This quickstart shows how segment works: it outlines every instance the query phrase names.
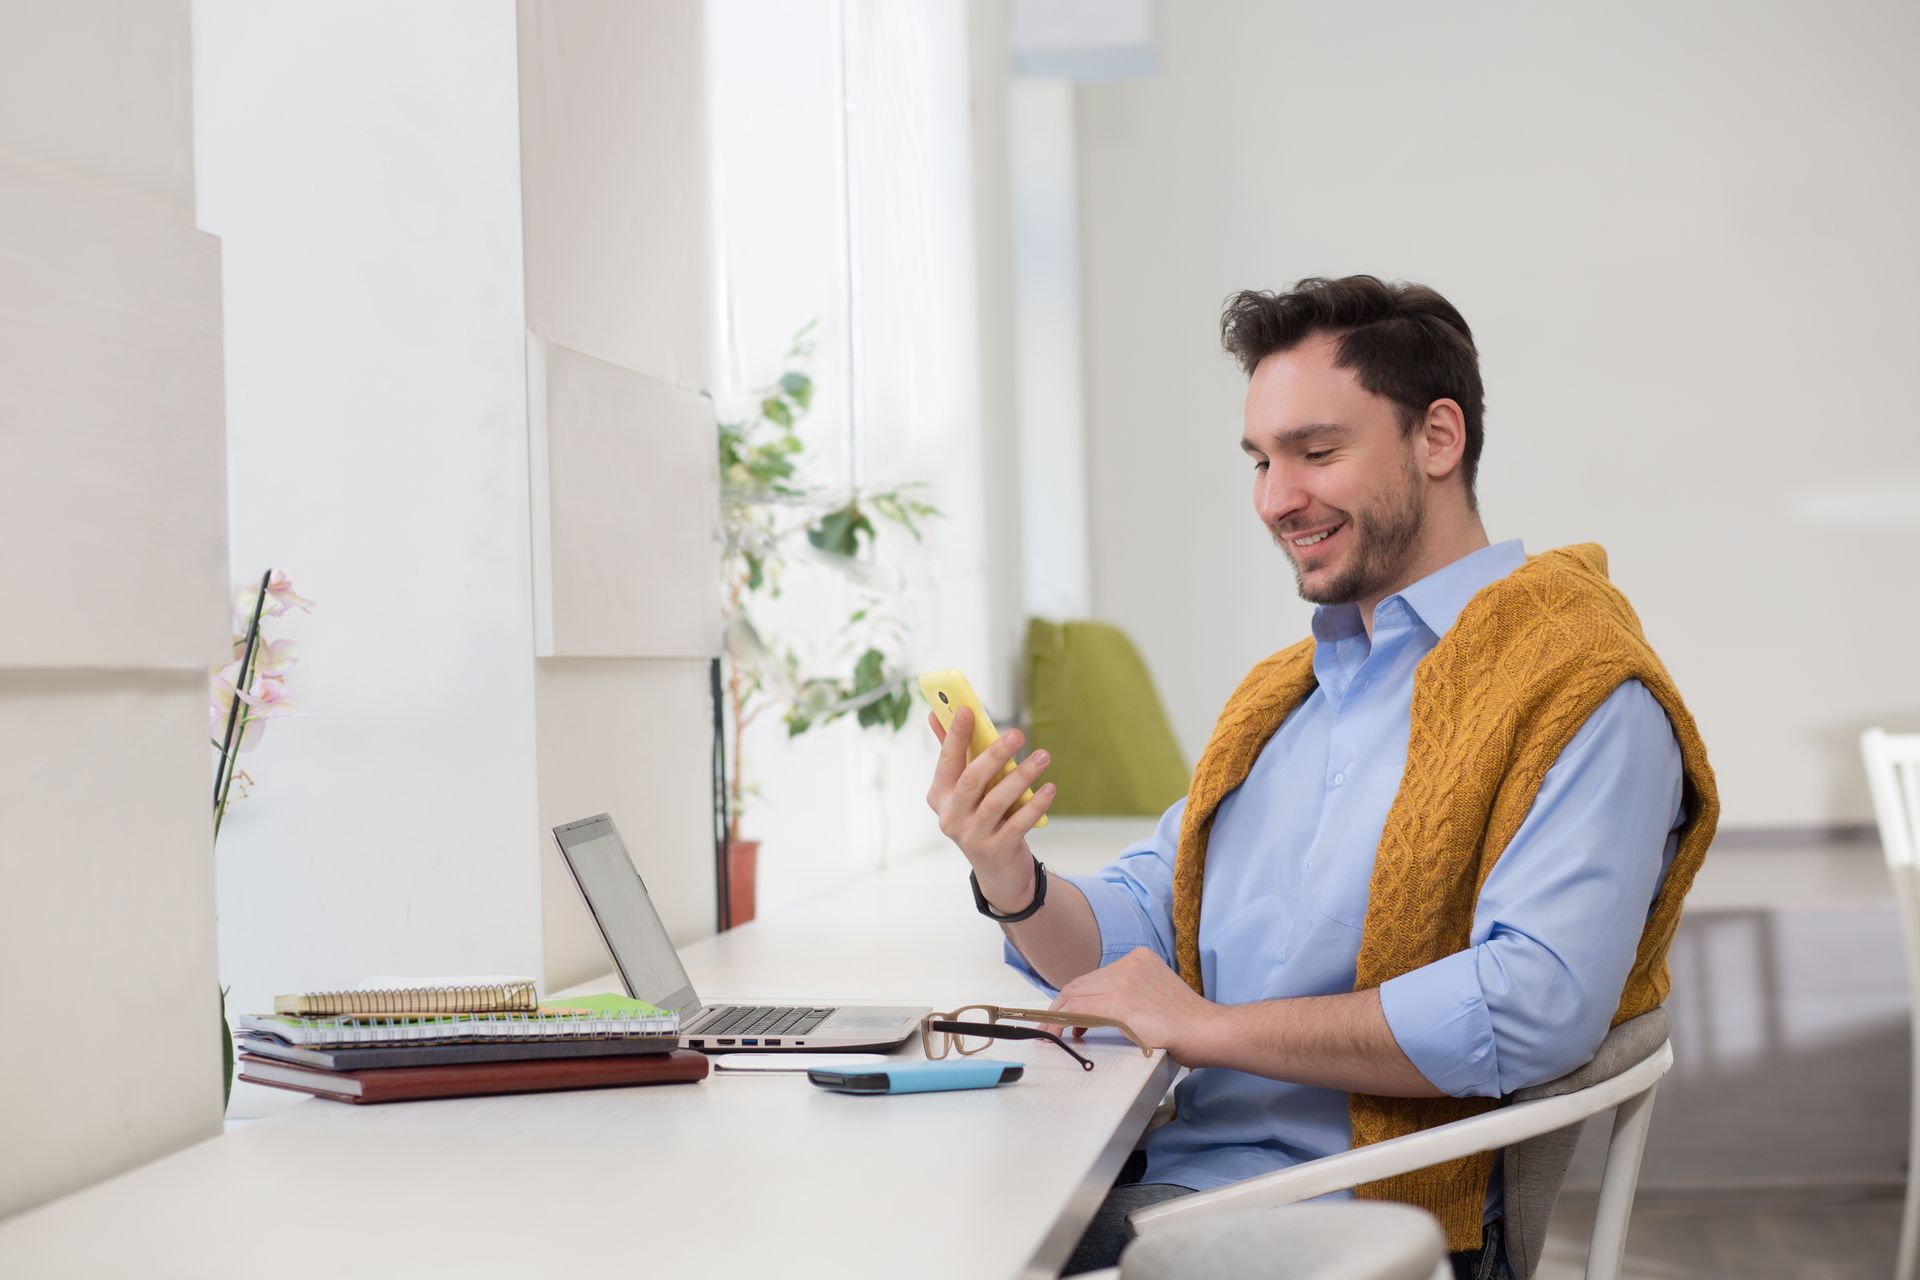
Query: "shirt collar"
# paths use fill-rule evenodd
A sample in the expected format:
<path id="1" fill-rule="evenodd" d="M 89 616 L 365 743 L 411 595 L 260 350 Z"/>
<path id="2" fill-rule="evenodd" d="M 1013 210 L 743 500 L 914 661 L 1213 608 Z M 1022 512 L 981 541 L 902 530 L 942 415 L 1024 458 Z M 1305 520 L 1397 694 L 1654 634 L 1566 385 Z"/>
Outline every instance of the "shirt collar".
<path id="1" fill-rule="evenodd" d="M 1425 625 L 1437 639 L 1449 631 L 1468 602 L 1484 587 L 1507 576 L 1527 559 L 1520 539 L 1513 539 L 1483 547 L 1432 573 L 1382 601 L 1375 614 L 1376 623 L 1391 601 L 1398 601 Z M 1356 604 L 1319 606 L 1315 612 L 1311 629 L 1318 642 L 1331 643 L 1360 634 L 1364 629 Z"/>
<path id="2" fill-rule="evenodd" d="M 1437 638 L 1449 631 L 1468 602 L 1483 588 L 1505 577 L 1525 562 L 1526 556 L 1520 539 L 1513 539 L 1482 548 L 1459 559 L 1402 590 L 1397 594 Z"/>

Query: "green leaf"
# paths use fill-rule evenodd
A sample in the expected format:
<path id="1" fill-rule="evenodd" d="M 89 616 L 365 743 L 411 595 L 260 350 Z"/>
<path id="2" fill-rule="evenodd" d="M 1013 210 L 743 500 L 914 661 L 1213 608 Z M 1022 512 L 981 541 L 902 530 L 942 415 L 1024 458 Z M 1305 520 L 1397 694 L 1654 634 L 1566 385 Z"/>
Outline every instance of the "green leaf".
<path id="1" fill-rule="evenodd" d="M 897 732 L 905 725 L 911 713 L 912 704 L 911 699 L 905 690 L 901 690 L 891 697 L 892 707 L 889 722 L 892 729 Z"/>
<path id="2" fill-rule="evenodd" d="M 789 407 L 784 400 L 778 397 L 768 397 L 761 402 L 761 411 L 764 417 L 784 427 L 792 427 L 794 419 Z"/>
<path id="3" fill-rule="evenodd" d="M 748 553 L 745 558 L 748 567 L 747 590 L 759 590 L 765 580 L 763 560 L 759 557 Z"/>
<path id="4" fill-rule="evenodd" d="M 779 384 L 784 393 L 803 411 L 810 408 L 814 388 L 811 378 L 803 372 L 791 371 L 782 376 Z"/>
<path id="5" fill-rule="evenodd" d="M 759 486 L 770 486 L 793 475 L 795 469 L 787 454 L 764 449 L 756 449 L 745 460 L 746 471 Z"/>
<path id="6" fill-rule="evenodd" d="M 882 515 L 903 526 L 917 541 L 921 540 L 921 533 L 914 520 L 910 505 L 903 502 L 896 492 L 888 491 L 868 495 L 869 500 Z"/>
<path id="7" fill-rule="evenodd" d="M 858 623 L 867 617 L 868 613 L 867 609 L 863 608 L 854 612 L 849 619 L 849 625 Z"/>
<path id="8" fill-rule="evenodd" d="M 862 655 L 856 664 L 854 675 L 853 695 L 858 696 L 869 692 L 880 687 L 882 683 L 884 656 L 878 649 L 869 647 Z"/>
<path id="9" fill-rule="evenodd" d="M 860 550 L 858 536 L 863 531 L 872 542 L 875 532 L 872 524 L 857 506 L 849 505 L 826 515 L 807 529 L 807 538 L 813 546 L 825 552 L 850 558 L 856 556 Z"/>

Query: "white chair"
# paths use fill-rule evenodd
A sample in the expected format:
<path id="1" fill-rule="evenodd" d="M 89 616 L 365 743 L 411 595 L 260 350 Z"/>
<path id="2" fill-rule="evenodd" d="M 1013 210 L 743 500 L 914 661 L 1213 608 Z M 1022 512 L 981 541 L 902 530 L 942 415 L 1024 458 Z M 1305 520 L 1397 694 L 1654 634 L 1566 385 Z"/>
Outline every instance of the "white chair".
<path id="1" fill-rule="evenodd" d="M 1530 1277 L 1539 1264 L 1548 1219 L 1582 1125 L 1590 1117 L 1612 1110 L 1614 1121 L 1587 1260 L 1587 1280 L 1617 1280 L 1657 1085 L 1672 1065 L 1668 1012 L 1663 1006 L 1612 1028 L 1591 1062 L 1562 1079 L 1517 1092 L 1506 1105 L 1484 1114 L 1134 1211 L 1127 1222 L 1142 1242 L 1170 1225 L 1215 1217 L 1223 1232 L 1247 1210 L 1274 1209 L 1475 1153 L 1503 1149 L 1504 1217 L 1509 1256 L 1520 1280 Z M 1125 1254 L 1119 1274 L 1128 1274 Z"/>
<path id="2" fill-rule="evenodd" d="M 1920 854 L 1920 734 L 1893 735 L 1875 727 L 1863 733 L 1861 744 L 1881 840 L 1906 941 L 1910 990 L 1920 994 L 1920 873 L 1916 873 L 1916 859 Z M 1916 1089 L 1910 1137 L 1909 1170 L 1895 1280 L 1914 1280 L 1916 1265 L 1916 1232 L 1920 1227 L 1920 1180 L 1914 1176 L 1920 1165 L 1920 1089 Z M 1916 1082 L 1920 1084 L 1920 1017 L 1914 1020 Z"/>
<path id="3" fill-rule="evenodd" d="M 1116 1274 L 1119 1280 L 1359 1280 L 1452 1280 L 1440 1223 L 1425 1211 L 1400 1204 L 1352 1201 L 1296 1205 L 1276 1210 L 1251 1210 L 1203 1216 L 1165 1226 L 1129 1244 Z"/>

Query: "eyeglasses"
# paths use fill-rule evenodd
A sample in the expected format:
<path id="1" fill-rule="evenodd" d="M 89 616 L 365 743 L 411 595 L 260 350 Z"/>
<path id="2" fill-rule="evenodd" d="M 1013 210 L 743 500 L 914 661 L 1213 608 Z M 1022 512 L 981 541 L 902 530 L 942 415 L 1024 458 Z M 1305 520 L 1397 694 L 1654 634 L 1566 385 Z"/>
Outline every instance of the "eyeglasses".
<path id="1" fill-rule="evenodd" d="M 1144 1056 L 1151 1057 L 1151 1049 L 1121 1020 L 1095 1015 L 1011 1008 L 989 1005 L 972 1005 L 947 1013 L 931 1013 L 922 1020 L 921 1034 L 924 1056 L 931 1061 L 946 1057 L 950 1049 L 964 1056 L 983 1051 L 992 1040 L 1041 1039 L 1051 1041 L 1077 1060 L 1084 1070 L 1092 1070 L 1095 1064 L 1058 1035 L 1037 1027 L 1009 1025 L 1009 1022 L 1039 1022 L 1088 1029 L 1103 1027 L 1117 1029 L 1139 1048 Z"/>

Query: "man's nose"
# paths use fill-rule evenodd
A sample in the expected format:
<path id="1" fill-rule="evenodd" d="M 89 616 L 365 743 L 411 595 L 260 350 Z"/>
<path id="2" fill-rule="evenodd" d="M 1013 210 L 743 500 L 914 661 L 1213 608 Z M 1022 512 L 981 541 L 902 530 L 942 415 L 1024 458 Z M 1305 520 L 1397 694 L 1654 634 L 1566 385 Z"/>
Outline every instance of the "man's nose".
<path id="1" fill-rule="evenodd" d="M 1271 466 L 1262 474 L 1256 494 L 1256 508 L 1264 524 L 1272 528 L 1307 507 L 1309 499 L 1287 468 Z"/>

